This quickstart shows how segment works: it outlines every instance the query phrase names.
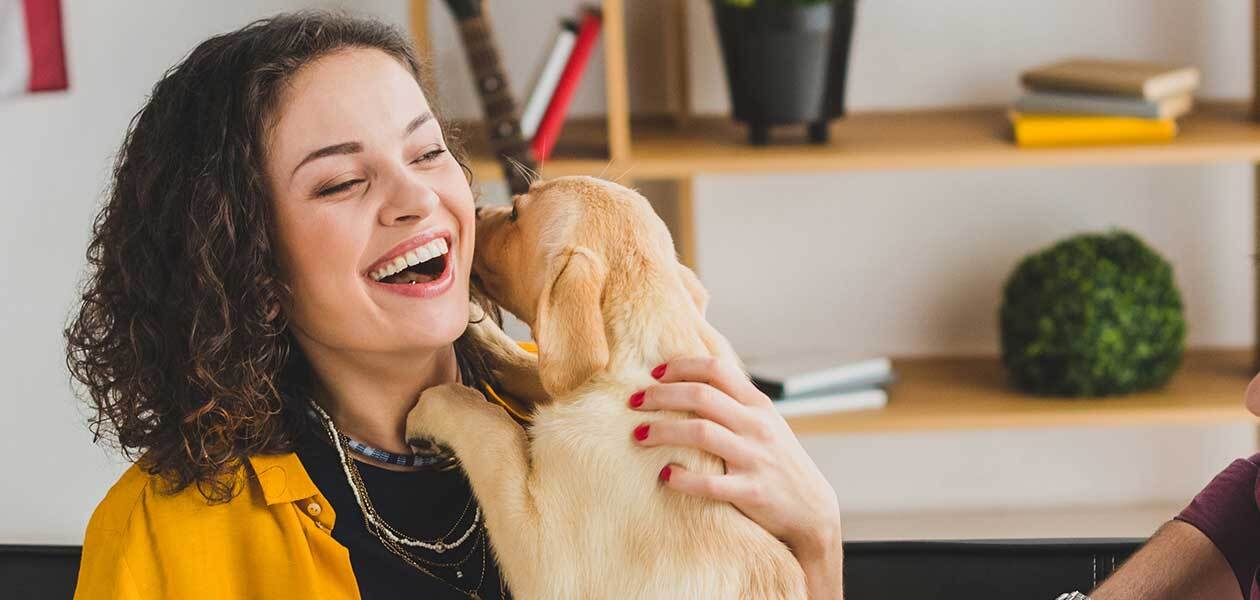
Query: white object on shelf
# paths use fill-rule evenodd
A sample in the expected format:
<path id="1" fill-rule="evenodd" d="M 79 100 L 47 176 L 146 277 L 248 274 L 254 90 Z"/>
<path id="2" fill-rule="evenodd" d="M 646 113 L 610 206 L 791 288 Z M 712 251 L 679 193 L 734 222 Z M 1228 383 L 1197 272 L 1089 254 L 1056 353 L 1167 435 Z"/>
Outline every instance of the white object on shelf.
<path id="1" fill-rule="evenodd" d="M 577 25 L 571 21 L 564 21 L 542 68 L 535 78 L 534 85 L 521 114 L 521 132 L 524 140 L 532 140 L 543 117 L 577 39 Z"/>
<path id="2" fill-rule="evenodd" d="M 782 417 L 793 417 L 840 412 L 882 408 L 887 405 L 888 397 L 887 392 L 882 387 L 829 393 L 821 393 L 773 400 L 774 405 Z"/>

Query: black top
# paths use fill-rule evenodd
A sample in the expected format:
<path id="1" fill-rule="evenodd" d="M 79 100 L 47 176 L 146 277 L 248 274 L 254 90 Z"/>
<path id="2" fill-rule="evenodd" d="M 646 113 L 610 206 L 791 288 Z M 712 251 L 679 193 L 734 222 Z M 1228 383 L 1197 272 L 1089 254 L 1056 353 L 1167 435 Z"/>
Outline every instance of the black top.
<path id="1" fill-rule="evenodd" d="M 438 581 L 407 563 L 388 549 L 368 530 L 337 453 L 326 433 L 317 422 L 313 424 L 298 440 L 296 453 L 312 480 L 337 514 L 331 536 L 348 549 L 351 565 L 363 600 L 448 598 L 463 599 L 469 597 L 454 590 L 452 585 L 487 600 L 510 599 L 500 573 L 482 526 L 457 548 L 440 554 L 423 548 L 405 548 L 416 562 L 444 581 Z M 445 535 L 446 542 L 454 542 L 468 528 L 478 507 L 464 471 L 458 468 L 443 472 L 432 470 L 398 472 L 355 461 L 364 485 L 379 517 L 399 532 L 416 539 L 431 541 Z M 452 566 L 433 566 L 437 563 L 462 563 Z"/>

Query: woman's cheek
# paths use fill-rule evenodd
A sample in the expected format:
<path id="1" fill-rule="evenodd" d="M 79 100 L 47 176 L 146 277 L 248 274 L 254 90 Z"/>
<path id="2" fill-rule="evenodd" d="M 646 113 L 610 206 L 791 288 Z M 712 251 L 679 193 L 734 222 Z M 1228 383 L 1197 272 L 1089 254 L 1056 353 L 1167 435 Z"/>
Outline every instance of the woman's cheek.
<path id="1" fill-rule="evenodd" d="M 460 248 L 459 265 L 463 271 L 462 275 L 465 279 L 470 272 L 475 244 L 476 229 L 475 206 L 475 198 L 468 183 L 462 177 L 461 170 L 460 179 L 451 182 L 444 203 L 458 224 L 460 239 Z"/>
<path id="2" fill-rule="evenodd" d="M 1245 404 L 1248 410 L 1257 416 L 1260 416 L 1260 375 L 1257 375 L 1250 383 L 1245 394 Z"/>

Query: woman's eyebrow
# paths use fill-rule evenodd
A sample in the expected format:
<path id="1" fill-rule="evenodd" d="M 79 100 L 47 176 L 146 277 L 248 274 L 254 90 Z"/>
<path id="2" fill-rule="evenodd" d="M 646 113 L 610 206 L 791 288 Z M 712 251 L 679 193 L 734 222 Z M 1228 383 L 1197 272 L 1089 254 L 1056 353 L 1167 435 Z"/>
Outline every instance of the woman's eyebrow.
<path id="1" fill-rule="evenodd" d="M 363 145 L 358 142 L 345 142 L 318 149 L 310 153 L 296 166 L 291 174 L 291 178 L 302 166 L 314 160 L 333 155 L 358 153 L 363 151 Z M 427 111 L 413 119 L 404 129 L 403 138 L 409 135 L 425 123 L 433 119 L 433 113 Z"/>
<path id="2" fill-rule="evenodd" d="M 409 135 L 422 125 L 433 118 L 433 114 L 427 110 L 426 112 L 418 116 L 410 122 L 404 130 L 403 137 L 405 137 Z"/>
<path id="3" fill-rule="evenodd" d="M 363 147 L 361 143 L 357 142 L 345 142 L 343 143 L 331 145 L 314 151 L 309 154 L 296 166 L 291 174 L 291 178 L 302 166 L 314 160 L 332 155 L 357 153 L 363 151 Z"/>

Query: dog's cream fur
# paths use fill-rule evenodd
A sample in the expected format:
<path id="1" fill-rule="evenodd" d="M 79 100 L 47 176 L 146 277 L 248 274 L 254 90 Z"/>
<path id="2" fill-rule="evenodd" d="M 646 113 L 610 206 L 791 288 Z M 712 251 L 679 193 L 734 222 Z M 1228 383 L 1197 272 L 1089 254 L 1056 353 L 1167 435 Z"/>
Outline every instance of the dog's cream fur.
<path id="1" fill-rule="evenodd" d="M 726 340 L 703 319 L 707 294 L 691 271 L 677 262 L 668 231 L 641 194 L 614 183 L 574 176 L 538 183 L 514 199 L 520 217 L 511 221 L 506 207 L 480 213 L 475 270 L 494 299 L 529 324 L 540 349 L 536 373 L 551 400 L 539 403 L 528 432 L 475 390 L 452 384 L 426 390 L 408 419 L 408 439 L 433 438 L 450 446 L 461 461 L 481 505 L 490 538 L 508 584 L 516 599 L 805 599 L 806 591 L 802 569 L 785 545 L 729 504 L 676 492 L 658 484 L 658 470 L 672 462 L 701 473 L 723 473 L 721 460 L 697 449 L 670 446 L 636 447 L 629 432 L 639 423 L 695 416 L 674 411 L 633 411 L 626 403 L 631 394 L 655 383 L 648 371 L 669 358 L 705 356 L 738 361 Z M 487 318 L 470 331 L 518 376 L 531 370 L 533 355 L 523 352 Z M 539 389 L 538 385 L 518 383 L 516 389 Z"/>

